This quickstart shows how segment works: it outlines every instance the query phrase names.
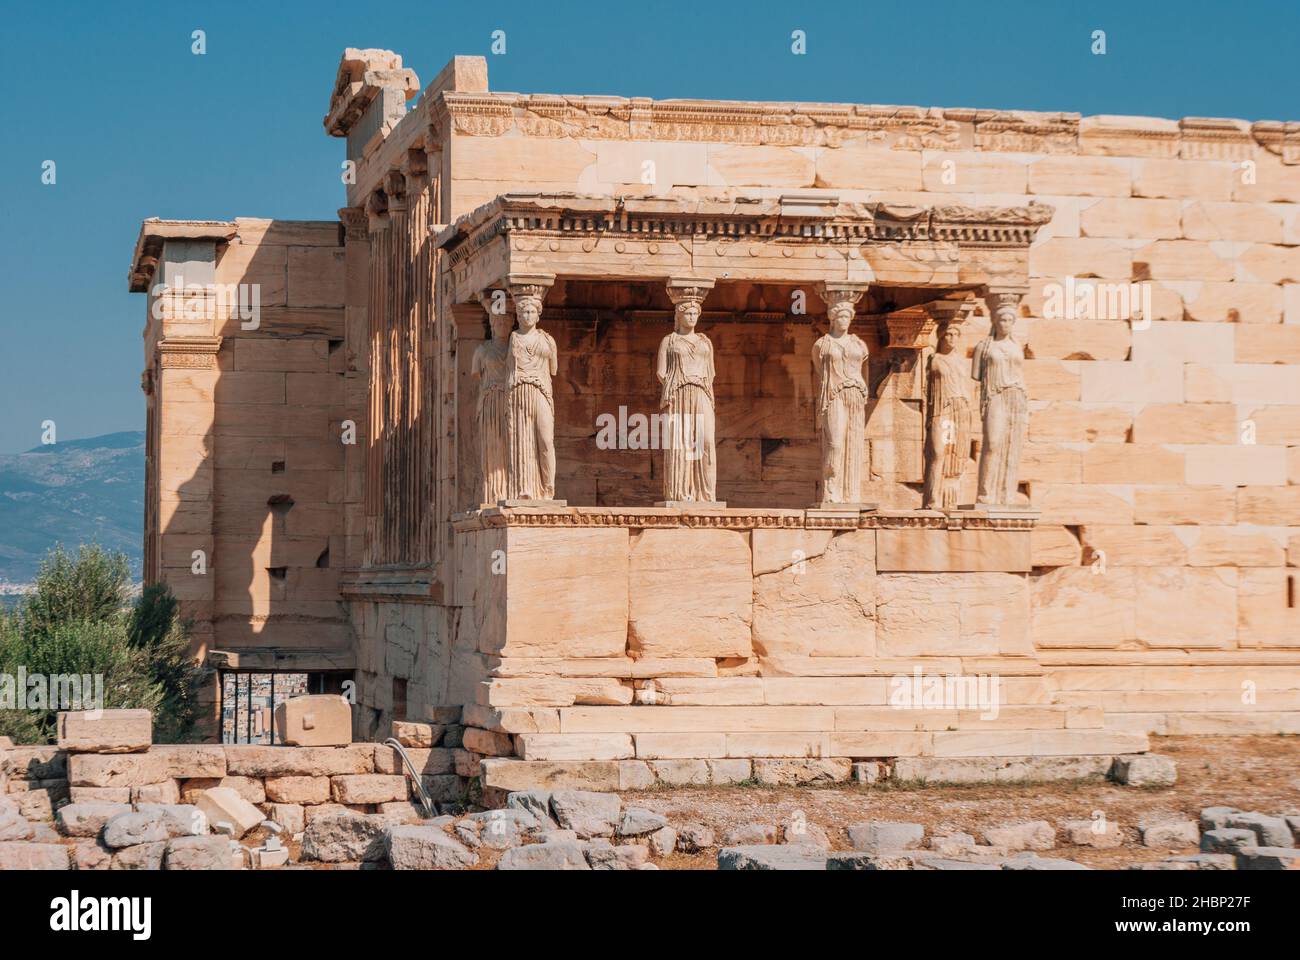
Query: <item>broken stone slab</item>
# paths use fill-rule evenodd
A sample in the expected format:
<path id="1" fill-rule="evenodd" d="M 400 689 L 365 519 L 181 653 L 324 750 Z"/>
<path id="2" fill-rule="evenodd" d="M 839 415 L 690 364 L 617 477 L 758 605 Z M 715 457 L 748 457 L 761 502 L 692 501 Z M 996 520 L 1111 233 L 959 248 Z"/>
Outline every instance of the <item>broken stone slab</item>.
<path id="1" fill-rule="evenodd" d="M 72 804 L 101 804 L 106 803 L 128 805 L 132 803 L 132 787 L 109 787 L 105 788 L 70 786 L 69 791 L 69 799 Z"/>
<path id="2" fill-rule="evenodd" d="M 567 830 L 557 829 L 539 831 L 534 835 L 538 842 L 545 843 L 573 841 L 577 841 L 577 835 L 571 830 Z"/>
<path id="3" fill-rule="evenodd" d="M 442 739 L 445 731 L 445 725 L 405 721 L 393 721 L 391 730 L 393 738 L 397 740 L 403 747 L 412 748 L 431 748 L 437 746 Z"/>
<path id="4" fill-rule="evenodd" d="M 226 787 L 216 787 L 203 791 L 196 799 L 195 806 L 206 816 L 210 824 L 230 823 L 232 830 L 231 836 L 237 839 L 242 837 L 260 825 L 264 819 L 262 812 L 238 794 L 234 789 Z"/>
<path id="5" fill-rule="evenodd" d="M 985 843 L 1012 851 L 1037 850 L 1052 850 L 1056 845 L 1056 831 L 1048 821 L 1039 820 L 1017 823 L 1005 824 L 984 829 L 981 834 Z"/>
<path id="6" fill-rule="evenodd" d="M 111 869 L 113 858 L 113 852 L 95 840 L 80 839 L 74 842 L 72 846 L 71 858 L 73 869 L 89 871 Z"/>
<path id="7" fill-rule="evenodd" d="M 66 837 L 97 838 L 109 820 L 119 815 L 132 812 L 130 804 L 89 803 L 72 803 L 59 808 L 56 814 L 56 826 Z"/>
<path id="8" fill-rule="evenodd" d="M 1200 830 L 1208 831 L 1226 828 L 1228 816 L 1242 812 L 1236 808 L 1223 806 L 1204 807 L 1200 812 Z"/>
<path id="9" fill-rule="evenodd" d="M 872 853 L 904 850 L 918 846 L 924 837 L 924 826 L 919 823 L 883 821 L 868 821 L 849 825 L 847 829 L 849 840 L 854 850 Z"/>
<path id="10" fill-rule="evenodd" d="M 1237 870 L 1289 870 L 1300 871 L 1300 849 L 1289 846 L 1256 846 L 1241 848 L 1236 854 Z"/>
<path id="11" fill-rule="evenodd" d="M 228 776 L 220 778 L 196 778 L 185 781 L 180 791 L 180 799 L 167 802 L 192 804 L 202 791 L 216 787 L 227 787 L 233 789 L 248 802 L 255 804 L 265 803 L 268 799 L 264 782 L 261 778 L 238 776 Z M 159 802 L 140 800 L 136 802 Z M 328 790 L 325 797 L 328 799 Z"/>
<path id="12" fill-rule="evenodd" d="M 879 852 L 857 851 L 842 852 L 838 851 L 826 854 L 826 870 L 849 871 L 909 870 L 915 869 L 915 857 L 912 853 L 892 851 Z"/>
<path id="13" fill-rule="evenodd" d="M 268 818 L 279 824 L 288 835 L 292 836 L 302 833 L 305 828 L 305 822 L 304 809 L 302 805 L 285 803 L 268 803 L 265 808 Z"/>
<path id="14" fill-rule="evenodd" d="M 164 869 L 197 871 L 230 870 L 234 869 L 231 846 L 231 842 L 223 836 L 186 836 L 167 841 L 164 859 Z"/>
<path id="15" fill-rule="evenodd" d="M 644 846 L 632 844 L 615 847 L 601 844 L 589 844 L 586 850 L 588 864 L 592 870 L 632 870 L 642 868 L 649 860 L 649 849 Z"/>
<path id="16" fill-rule="evenodd" d="M 1023 870 L 1034 871 L 1057 870 L 1091 870 L 1088 866 L 1063 858 L 1047 858 L 1035 856 L 1013 857 L 1002 863 L 1002 870 Z"/>
<path id="17" fill-rule="evenodd" d="M 0 842 L 20 841 L 32 839 L 34 827 L 14 809 L 0 810 Z"/>
<path id="18" fill-rule="evenodd" d="M 401 775 L 373 774 L 335 776 L 330 781 L 331 796 L 334 802 L 349 804 L 364 804 L 388 802 L 408 799 L 410 793 L 407 778 Z"/>
<path id="19" fill-rule="evenodd" d="M 623 811 L 622 817 L 617 826 L 617 835 L 621 837 L 632 837 L 641 836 L 653 833 L 667 826 L 667 819 L 659 814 L 644 808 L 630 807 Z"/>
<path id="20" fill-rule="evenodd" d="M 516 809 L 529 813 L 537 822 L 537 830 L 553 830 L 559 828 L 551 816 L 550 801 L 550 792 L 538 790 L 530 791 L 516 791 L 507 795 L 505 804 L 508 809 Z"/>
<path id="21" fill-rule="evenodd" d="M 997 861 L 941 857 L 921 856 L 916 858 L 915 864 L 917 869 L 958 871 L 981 870 L 1001 870 L 1001 861 Z"/>
<path id="22" fill-rule="evenodd" d="M 1174 785 L 1177 778 L 1175 761 L 1167 756 L 1152 754 L 1136 754 L 1116 757 L 1110 774 L 1115 781 L 1125 785 L 1139 787 L 1169 787 Z"/>
<path id="23" fill-rule="evenodd" d="M 1270 816 L 1254 812 L 1244 812 L 1227 815 L 1226 828 L 1251 830 L 1256 836 L 1258 845 L 1264 847 L 1293 847 L 1293 837 L 1290 827 L 1284 818 Z"/>
<path id="24" fill-rule="evenodd" d="M 190 804 L 139 804 L 136 812 L 158 815 L 162 818 L 170 837 L 207 835 L 210 828 L 208 817 L 197 806 Z"/>
<path id="25" fill-rule="evenodd" d="M 1202 853 L 1193 855 L 1185 855 L 1166 858 L 1164 862 L 1189 864 L 1193 870 L 1233 870 L 1237 868 L 1235 855 L 1230 854 Z"/>
<path id="26" fill-rule="evenodd" d="M 563 841 L 519 846 L 506 851 L 498 862 L 496 870 L 591 870 L 583 844 L 576 841 Z"/>
<path id="27" fill-rule="evenodd" d="M 975 838 L 970 834 L 961 832 L 932 836 L 926 843 L 927 848 L 934 851 L 936 855 L 943 857 L 959 856 L 971 852 L 975 846 Z"/>
<path id="28" fill-rule="evenodd" d="M 68 848 L 60 844 L 44 843 L 32 843 L 21 841 L 0 842 L 0 870 L 70 870 L 71 863 Z"/>
<path id="29" fill-rule="evenodd" d="M 112 710 L 59 712 L 56 723 L 57 743 L 60 750 L 70 753 L 90 753 L 109 754 L 146 752 L 152 744 L 152 713 L 147 709 L 118 709 Z"/>
<path id="30" fill-rule="evenodd" d="M 656 857 L 670 856 L 675 850 L 677 842 L 677 831 L 670 826 L 666 826 L 648 836 L 648 843 L 650 851 Z"/>
<path id="31" fill-rule="evenodd" d="M 786 819 L 780 826 L 781 844 L 796 844 L 803 843 L 829 849 L 832 845 L 826 831 L 817 824 L 808 822 L 804 816 L 799 814 Z"/>
<path id="32" fill-rule="evenodd" d="M 563 790 L 551 792 L 551 811 L 560 827 L 574 830 L 580 839 L 604 836 L 612 836 L 621 811 L 621 801 L 617 795 L 586 791 Z"/>
<path id="33" fill-rule="evenodd" d="M 861 761 L 852 763 L 851 770 L 851 778 L 855 783 L 873 784 L 887 778 L 888 770 L 885 765 L 877 761 Z"/>
<path id="34" fill-rule="evenodd" d="M 301 859 L 335 863 L 357 861 L 378 861 L 385 856 L 384 834 L 392 826 L 383 818 L 348 812 L 317 817 L 309 821 L 304 832 L 301 850 Z"/>
<path id="35" fill-rule="evenodd" d="M 343 746 L 351 743 L 352 721 L 351 705 L 344 696 L 332 694 L 299 696 L 282 702 L 275 707 L 274 724 L 278 742 L 290 746 L 318 747 L 323 746 Z"/>
<path id="36" fill-rule="evenodd" d="M 1257 836 L 1254 831 L 1240 828 L 1229 828 L 1225 828 L 1206 831 L 1202 834 L 1200 844 L 1202 852 L 1211 853 L 1227 853 L 1234 854 L 1246 847 L 1252 847 L 1257 845 Z"/>
<path id="37" fill-rule="evenodd" d="M 167 840 L 123 848 L 114 852 L 110 869 L 115 870 L 162 870 L 168 845 Z"/>
<path id="38" fill-rule="evenodd" d="M 730 828 L 723 834 L 722 845 L 728 847 L 736 847 L 777 843 L 779 832 L 777 825 L 770 823 L 763 823 L 755 822 L 735 826 Z"/>
<path id="39" fill-rule="evenodd" d="M 1199 845 L 1200 832 L 1198 822 L 1189 820 L 1161 819 L 1152 821 L 1141 821 L 1138 826 L 1143 845 L 1152 848 L 1177 848 Z"/>
<path id="40" fill-rule="evenodd" d="M 394 870 L 430 870 L 463 869 L 477 864 L 479 858 L 474 852 L 448 835 L 440 826 L 412 825 L 397 825 L 388 828 L 384 837 L 384 845 L 388 861 Z"/>
<path id="41" fill-rule="evenodd" d="M 1113 767 L 1113 758 L 1108 756 L 1078 756 L 1048 757 L 1017 756 L 1007 757 L 936 758 L 932 757 L 899 757 L 894 762 L 891 779 L 895 781 L 933 783 L 997 783 L 1089 780 L 1105 780 Z"/>
<path id="42" fill-rule="evenodd" d="M 760 844 L 722 848 L 718 854 L 718 869 L 731 871 L 774 870 L 828 870 L 828 855 L 825 849 L 810 845 L 798 844 L 772 845 Z"/>
<path id="43" fill-rule="evenodd" d="M 278 869 L 287 865 L 289 861 L 289 853 L 288 849 L 278 845 L 273 847 L 265 846 L 249 849 L 248 853 L 250 858 L 252 868 L 256 870 Z"/>
<path id="44" fill-rule="evenodd" d="M 1117 824 L 1107 820 L 1089 820 L 1069 820 L 1061 822 L 1060 827 L 1068 843 L 1075 846 L 1083 846 L 1101 849 L 1111 849 L 1120 847 L 1123 842 L 1123 836 Z"/>
<path id="45" fill-rule="evenodd" d="M 161 813 L 153 812 L 139 813 L 131 812 L 118 815 L 108 820 L 103 829 L 102 840 L 105 845 L 115 849 L 169 840 L 172 834 L 168 827 L 166 819 Z"/>
<path id="46" fill-rule="evenodd" d="M 688 822 L 677 826 L 677 848 L 688 854 L 698 853 L 715 845 L 715 836 L 713 830 L 705 825 L 697 822 Z"/>

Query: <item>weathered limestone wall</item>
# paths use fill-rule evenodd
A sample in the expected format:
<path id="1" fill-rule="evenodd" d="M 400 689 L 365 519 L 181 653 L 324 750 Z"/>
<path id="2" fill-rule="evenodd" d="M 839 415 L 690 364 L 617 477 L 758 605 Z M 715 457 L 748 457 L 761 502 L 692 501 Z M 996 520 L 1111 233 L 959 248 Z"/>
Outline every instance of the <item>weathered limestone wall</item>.
<path id="1" fill-rule="evenodd" d="M 1029 293 L 1017 337 L 1026 345 L 1031 410 L 1021 489 L 1042 515 L 1032 540 L 1026 615 L 1032 647 L 1063 702 L 1102 705 L 1116 728 L 1172 732 L 1296 730 L 1300 708 L 1300 609 L 1295 582 L 1300 551 L 1300 151 L 1280 124 L 890 108 L 748 104 L 638 104 L 616 99 L 446 94 L 451 129 L 449 203 L 455 217 L 504 192 L 557 191 L 697 197 L 823 192 L 847 201 L 986 205 L 1049 204 L 1056 213 L 1030 250 Z M 1048 318 L 1047 300 L 1072 277 L 1150 285 L 1151 311 L 1147 318 Z M 585 433 L 560 415 L 560 494 L 574 503 L 613 503 L 601 489 L 623 463 L 583 447 Z M 788 405 L 759 436 L 759 479 L 763 479 L 763 447 L 797 458 L 811 426 L 801 404 Z M 649 368 L 656 331 L 646 330 L 632 350 L 596 349 L 583 363 Z M 625 453 L 627 504 L 651 503 L 645 454 Z M 806 364 L 806 343 L 783 335 L 761 361 L 795 370 Z M 612 403 L 617 395 L 582 389 L 600 381 L 571 360 L 563 367 L 581 400 Z M 737 503 L 757 503 L 735 487 L 742 451 L 724 444 L 718 455 Z M 745 330 L 704 322 L 700 326 L 734 358 Z M 769 506 L 803 494 L 797 480 L 773 477 Z M 730 441 L 745 415 L 719 401 L 719 430 Z M 583 334 L 543 317 L 543 324 L 578 355 Z M 962 332 L 963 354 L 988 330 L 978 316 Z M 748 383 L 750 404 L 763 401 L 762 374 Z M 991 607 L 1001 607 L 991 586 L 976 590 Z M 682 568 L 685 583 L 703 579 L 698 569 Z"/>
<path id="2" fill-rule="evenodd" d="M 146 577 L 166 581 L 181 601 L 183 614 L 193 620 L 195 654 L 218 666 L 312 670 L 347 669 L 353 656 L 353 632 L 339 594 L 339 573 L 360 542 L 347 534 L 346 513 L 360 502 L 360 484 L 345 484 L 344 421 L 351 418 L 345 384 L 349 371 L 344 318 L 344 252 L 338 223 L 240 219 L 223 225 L 148 220 L 143 227 L 132 289 L 150 290 L 144 385 L 150 399 Z M 207 694 L 216 715 L 216 680 Z"/>

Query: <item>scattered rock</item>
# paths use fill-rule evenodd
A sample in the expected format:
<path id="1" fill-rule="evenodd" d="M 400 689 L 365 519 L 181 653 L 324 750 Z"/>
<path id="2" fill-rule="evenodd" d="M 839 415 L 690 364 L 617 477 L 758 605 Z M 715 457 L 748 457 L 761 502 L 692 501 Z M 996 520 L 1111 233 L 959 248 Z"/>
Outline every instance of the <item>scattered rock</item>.
<path id="1" fill-rule="evenodd" d="M 167 842 L 165 849 L 164 868 L 168 870 L 233 870 L 231 843 L 227 838 L 220 836 L 178 837 Z"/>
<path id="2" fill-rule="evenodd" d="M 132 810 L 130 804 L 84 803 L 71 803 L 58 809 L 56 819 L 56 826 L 65 836 L 74 837 L 93 838 L 98 837 L 106 823 L 114 817 Z"/>
<path id="3" fill-rule="evenodd" d="M 931 837 L 927 843 L 928 848 L 940 856 L 947 857 L 970 853 L 975 844 L 975 839 L 972 835 L 962 832 L 940 835 Z"/>
<path id="4" fill-rule="evenodd" d="M 700 852 L 714 846 L 715 839 L 713 830 L 703 824 L 696 822 L 688 822 L 677 827 L 677 848 L 686 853 L 691 854 Z"/>
<path id="5" fill-rule="evenodd" d="M 1012 851 L 1035 850 L 1052 850 L 1056 844 L 1055 829 L 1046 821 L 1039 820 L 1019 823 L 1007 824 L 985 829 L 982 834 L 985 843 Z"/>
<path id="6" fill-rule="evenodd" d="M 70 868 L 69 850 L 64 846 L 59 844 L 42 844 L 19 841 L 0 842 L 0 870 L 66 870 Z"/>
<path id="7" fill-rule="evenodd" d="M 574 830 L 578 837 L 583 839 L 612 836 L 620 815 L 621 801 L 616 794 L 571 790 L 562 790 L 551 793 L 551 808 L 560 827 Z"/>
<path id="8" fill-rule="evenodd" d="M 1084 846 L 1102 849 L 1118 848 L 1123 844 L 1123 836 L 1118 825 L 1108 820 L 1088 820 L 1064 820 L 1060 825 L 1068 843 L 1075 846 Z"/>
<path id="9" fill-rule="evenodd" d="M 168 842 L 161 841 L 120 849 L 113 854 L 111 870 L 158 870 L 163 868 Z M 228 842 L 222 838 L 229 850 Z"/>
<path id="10" fill-rule="evenodd" d="M 1294 844 L 1290 827 L 1284 818 L 1269 816 L 1259 813 L 1251 812 L 1230 814 L 1226 820 L 1226 828 L 1245 829 L 1254 832 L 1257 838 L 1257 845 L 1264 847 L 1290 847 Z"/>
<path id="11" fill-rule="evenodd" d="M 349 812 L 318 817 L 308 823 L 304 832 L 301 849 L 301 859 L 325 862 L 374 861 L 382 859 L 385 854 L 384 834 L 389 825 L 380 817 L 373 817 Z"/>
<path id="12" fill-rule="evenodd" d="M 649 848 L 655 857 L 664 857 L 670 855 L 674 852 L 677 842 L 677 832 L 671 827 L 666 826 L 649 835 Z"/>
<path id="13" fill-rule="evenodd" d="M 857 870 L 861 871 L 888 870 L 912 870 L 915 865 L 914 857 L 910 854 L 894 852 L 876 853 L 860 851 L 834 852 L 827 855 L 826 870 Z"/>
<path id="14" fill-rule="evenodd" d="M 778 831 L 776 825 L 768 823 L 750 823 L 736 826 L 729 829 L 723 835 L 723 845 L 730 847 L 748 846 L 760 844 L 776 844 L 778 837 Z"/>
<path id="15" fill-rule="evenodd" d="M 1166 756 L 1150 754 L 1115 757 L 1111 773 L 1112 778 L 1121 784 L 1140 787 L 1164 787 L 1173 786 L 1176 781 L 1176 765 L 1173 759 Z"/>
<path id="16" fill-rule="evenodd" d="M 1138 823 L 1143 845 L 1152 848 L 1179 848 L 1199 845 L 1200 833 L 1197 822 L 1189 820 L 1165 820 L 1143 821 Z"/>
<path id="17" fill-rule="evenodd" d="M 617 846 L 593 845 L 587 847 L 586 856 L 591 870 L 625 870 L 640 869 L 649 861 L 649 851 L 647 847 L 636 844 Z"/>
<path id="18" fill-rule="evenodd" d="M 104 870 L 110 868 L 113 860 L 113 853 L 97 841 L 93 840 L 82 839 L 73 843 L 71 856 L 73 869 L 80 870 Z"/>
<path id="19" fill-rule="evenodd" d="M 875 853 L 904 850 L 916 847 L 924 837 L 924 827 L 920 824 L 907 822 L 869 821 L 850 825 L 847 829 L 849 840 L 854 850 Z"/>
<path id="20" fill-rule="evenodd" d="M 390 827 L 385 834 L 385 846 L 388 860 L 394 870 L 427 870 L 462 869 L 476 864 L 479 858 L 475 853 L 448 835 L 441 827 L 403 824 Z"/>
<path id="21" fill-rule="evenodd" d="M 1236 808 L 1221 806 L 1202 808 L 1200 815 L 1200 831 L 1208 831 L 1222 829 L 1227 826 L 1227 818 L 1231 815 L 1241 812 Z"/>
<path id="22" fill-rule="evenodd" d="M 1048 858 L 1033 856 L 1027 857 L 1014 857 L 1002 863 L 1002 870 L 1027 870 L 1031 871 L 1052 870 L 1090 870 L 1091 868 L 1071 860 L 1060 858 Z"/>
<path id="23" fill-rule="evenodd" d="M 622 818 L 618 824 L 617 835 L 621 837 L 633 837 L 651 834 L 667 826 L 667 819 L 659 814 L 644 808 L 630 807 L 623 811 Z"/>
<path id="24" fill-rule="evenodd" d="M 162 813 L 124 813 L 111 818 L 104 826 L 102 837 L 104 844 L 111 848 L 116 849 L 169 840 L 171 835 Z"/>
<path id="25" fill-rule="evenodd" d="M 498 870 L 590 870 L 583 845 L 575 841 L 570 842 L 554 842 L 516 847 L 509 850 L 503 855 L 497 865 Z"/>
<path id="26" fill-rule="evenodd" d="M 1236 856 L 1238 870 L 1291 870 L 1300 871 L 1300 849 L 1288 846 L 1284 847 L 1258 846 L 1242 848 Z"/>
<path id="27" fill-rule="evenodd" d="M 815 846 L 803 844 L 787 844 L 779 845 L 760 844 L 744 846 L 725 847 L 718 853 L 718 870 L 828 870 L 828 858 L 826 850 Z"/>
<path id="28" fill-rule="evenodd" d="M 1206 831 L 1201 836 L 1201 851 L 1209 853 L 1235 853 L 1244 847 L 1257 845 L 1257 837 L 1254 831 L 1245 829 L 1231 828 L 1223 828 Z"/>

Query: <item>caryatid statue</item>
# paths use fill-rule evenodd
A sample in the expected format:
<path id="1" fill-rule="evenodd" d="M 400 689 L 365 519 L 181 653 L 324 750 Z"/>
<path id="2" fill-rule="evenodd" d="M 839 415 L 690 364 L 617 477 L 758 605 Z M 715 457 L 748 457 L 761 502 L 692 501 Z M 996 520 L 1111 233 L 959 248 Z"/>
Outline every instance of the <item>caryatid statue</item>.
<path id="1" fill-rule="evenodd" d="M 510 498 L 509 474 L 511 457 L 510 436 L 509 383 L 511 365 L 511 350 L 510 339 L 514 318 L 504 291 L 499 290 L 484 293 L 479 299 L 488 315 L 491 337 L 476 348 L 471 361 L 471 374 L 479 378 L 479 389 L 476 409 L 481 483 L 480 504 L 493 505 Z"/>
<path id="2" fill-rule="evenodd" d="M 925 509 L 952 510 L 957 509 L 962 477 L 971 453 L 972 383 L 969 366 L 955 352 L 960 336 L 959 321 L 945 320 L 938 326 L 936 351 L 930 359 L 926 375 L 926 456 L 923 505 Z"/>
<path id="3" fill-rule="evenodd" d="M 554 277 L 510 275 L 508 284 L 518 327 L 509 336 L 509 369 L 507 385 L 509 444 L 508 500 L 554 500 L 555 490 L 554 404 L 551 379 L 558 372 L 558 352 L 554 339 L 539 326 L 544 296 Z"/>
<path id="4" fill-rule="evenodd" d="M 813 343 L 812 358 L 817 401 L 816 423 L 821 442 L 822 474 L 822 503 L 862 503 L 866 466 L 865 428 L 868 390 L 863 369 L 868 359 L 868 348 L 863 340 L 849 331 L 855 312 L 855 305 L 865 291 L 866 283 L 827 284 L 819 285 L 818 292 L 827 306 L 829 332 Z"/>
<path id="5" fill-rule="evenodd" d="M 660 406 L 663 416 L 664 501 L 669 503 L 692 502 L 716 504 L 716 461 L 714 384 L 715 370 L 713 347 L 706 335 L 696 332 L 704 298 L 715 282 L 708 279 L 669 279 L 666 290 L 675 307 L 674 330 L 662 339 L 657 356 L 656 373 L 661 386 Z"/>
<path id="6" fill-rule="evenodd" d="M 980 342 L 973 352 L 972 377 L 980 384 L 980 409 L 982 421 L 982 441 L 979 460 L 977 504 L 995 506 L 1015 505 L 1021 456 L 1028 419 L 1027 391 L 1024 379 L 1024 349 L 1012 337 L 1022 293 L 1018 291 L 992 290 L 985 295 L 992 319 L 991 335 Z"/>

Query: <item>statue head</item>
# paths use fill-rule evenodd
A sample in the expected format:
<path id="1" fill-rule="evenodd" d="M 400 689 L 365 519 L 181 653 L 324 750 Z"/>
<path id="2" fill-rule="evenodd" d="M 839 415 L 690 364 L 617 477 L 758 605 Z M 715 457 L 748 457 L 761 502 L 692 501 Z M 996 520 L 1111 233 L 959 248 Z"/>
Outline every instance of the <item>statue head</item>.
<path id="1" fill-rule="evenodd" d="M 994 310 L 992 320 L 992 332 L 995 339 L 1007 339 L 1011 337 L 1017 320 L 1017 309 L 1009 303 L 1002 303 Z"/>
<path id="2" fill-rule="evenodd" d="M 493 339 L 500 341 L 508 338 L 514 324 L 514 319 L 509 312 L 504 311 L 496 312 L 489 310 L 489 320 Z"/>
<path id="3" fill-rule="evenodd" d="M 701 316 L 702 308 L 700 300 L 693 298 L 684 298 L 675 305 L 675 331 L 679 334 L 688 334 L 693 332 Z"/>
<path id="4" fill-rule="evenodd" d="M 521 331 L 528 334 L 540 321 L 542 302 L 540 297 L 530 295 L 514 296 L 516 317 Z"/>
<path id="5" fill-rule="evenodd" d="M 828 309 L 828 317 L 830 329 L 833 336 L 841 336 L 847 333 L 854 318 L 855 313 L 854 306 L 851 302 L 843 301 L 832 302 Z"/>
<path id="6" fill-rule="evenodd" d="M 955 349 L 960 337 L 959 325 L 951 322 L 943 322 L 937 332 L 937 352 L 941 354 L 949 354 Z"/>

